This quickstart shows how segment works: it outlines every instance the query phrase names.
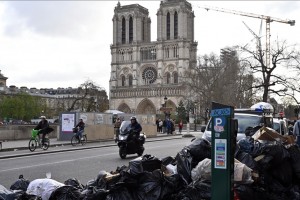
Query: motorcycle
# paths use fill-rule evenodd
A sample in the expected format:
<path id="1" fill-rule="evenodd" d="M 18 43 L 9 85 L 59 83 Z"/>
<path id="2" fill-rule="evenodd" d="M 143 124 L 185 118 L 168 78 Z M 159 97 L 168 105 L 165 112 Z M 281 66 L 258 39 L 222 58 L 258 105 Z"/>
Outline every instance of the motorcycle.
<path id="1" fill-rule="evenodd" d="M 146 137 L 145 133 L 140 133 L 139 137 L 137 138 L 136 134 L 132 129 L 128 128 L 130 123 L 132 122 L 128 121 L 123 121 L 121 124 L 117 138 L 117 142 L 119 149 L 119 154 L 122 159 L 125 159 L 128 154 L 133 154 L 137 153 L 138 156 L 142 156 L 144 151 L 144 147 L 143 145 L 145 142 Z"/>

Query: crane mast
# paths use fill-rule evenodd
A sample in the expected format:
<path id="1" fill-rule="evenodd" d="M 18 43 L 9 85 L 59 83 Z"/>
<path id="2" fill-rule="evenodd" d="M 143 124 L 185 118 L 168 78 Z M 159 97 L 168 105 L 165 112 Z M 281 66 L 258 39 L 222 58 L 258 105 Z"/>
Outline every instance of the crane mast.
<path id="1" fill-rule="evenodd" d="M 202 8 L 208 11 L 208 10 L 212 10 L 226 13 L 230 13 L 233 14 L 247 17 L 256 18 L 260 19 L 265 20 L 266 24 L 266 66 L 267 68 L 270 67 L 270 25 L 271 22 L 276 22 L 288 24 L 291 26 L 294 26 L 295 24 L 295 20 L 285 20 L 273 17 L 262 15 L 251 13 L 227 9 L 214 7 L 210 7 L 206 6 L 206 7 L 199 6 L 197 7 Z"/>

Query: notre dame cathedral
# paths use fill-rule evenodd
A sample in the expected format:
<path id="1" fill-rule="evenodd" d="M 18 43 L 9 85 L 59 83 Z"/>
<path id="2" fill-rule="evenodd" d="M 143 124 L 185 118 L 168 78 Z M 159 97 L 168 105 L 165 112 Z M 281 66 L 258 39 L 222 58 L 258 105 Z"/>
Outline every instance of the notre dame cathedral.
<path id="1" fill-rule="evenodd" d="M 110 88 L 110 109 L 120 110 L 126 113 L 145 114 L 162 114 L 163 108 L 170 108 L 171 112 L 175 112 L 179 102 L 187 97 L 188 92 L 183 81 L 186 81 L 185 73 L 191 66 L 196 65 L 197 44 L 194 40 L 194 14 L 191 4 L 185 0 L 165 0 L 161 1 L 157 13 L 157 41 L 151 41 L 151 20 L 149 17 L 148 9 L 138 4 L 124 5 L 118 3 L 114 10 L 113 21 L 113 43 L 110 48 L 112 57 L 111 63 Z M 158 3 L 154 0 L 153 3 Z"/>

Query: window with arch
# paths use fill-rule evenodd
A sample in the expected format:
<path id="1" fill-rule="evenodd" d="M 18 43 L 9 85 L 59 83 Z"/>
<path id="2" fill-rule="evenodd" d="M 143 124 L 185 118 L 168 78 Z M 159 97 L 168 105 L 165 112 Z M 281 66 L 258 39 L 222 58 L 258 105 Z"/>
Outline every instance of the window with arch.
<path id="1" fill-rule="evenodd" d="M 128 78 L 129 80 L 129 86 L 132 86 L 133 80 L 133 76 L 131 75 L 130 74 Z"/>
<path id="2" fill-rule="evenodd" d="M 167 16 L 167 24 L 166 22 L 167 26 L 167 40 L 171 39 L 170 38 L 170 14 L 168 11 Z"/>
<path id="3" fill-rule="evenodd" d="M 126 42 L 126 21 L 124 17 L 122 19 L 122 26 L 121 30 L 122 36 L 122 44 L 125 44 Z"/>
<path id="4" fill-rule="evenodd" d="M 178 37 L 178 15 L 176 11 L 175 10 L 174 17 L 174 39 L 177 39 Z"/>
<path id="5" fill-rule="evenodd" d="M 173 73 L 173 78 L 174 84 L 178 84 L 178 73 L 176 72 Z"/>
<path id="6" fill-rule="evenodd" d="M 123 74 L 121 77 L 121 85 L 124 86 L 125 86 L 125 80 L 126 82 L 125 77 Z"/>
<path id="7" fill-rule="evenodd" d="M 129 19 L 129 43 L 132 43 L 133 39 L 133 20 L 131 16 Z"/>
<path id="8" fill-rule="evenodd" d="M 170 84 L 170 81 L 171 77 L 169 72 L 167 72 L 166 75 L 166 84 Z"/>
<path id="9" fill-rule="evenodd" d="M 124 61 L 125 59 L 125 57 L 124 52 L 121 52 L 121 61 Z"/>

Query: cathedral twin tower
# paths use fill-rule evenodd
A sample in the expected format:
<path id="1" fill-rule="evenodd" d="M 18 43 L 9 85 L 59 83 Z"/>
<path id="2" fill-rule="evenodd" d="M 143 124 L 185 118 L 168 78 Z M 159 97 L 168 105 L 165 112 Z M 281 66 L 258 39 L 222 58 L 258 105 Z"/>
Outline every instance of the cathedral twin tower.
<path id="1" fill-rule="evenodd" d="M 113 43 L 111 46 L 111 56 L 112 54 L 110 81 L 110 109 L 114 109 L 122 111 L 126 113 L 147 114 L 157 114 L 161 113 L 160 109 L 167 99 L 166 106 L 174 113 L 179 102 L 187 96 L 186 88 L 184 83 L 186 80 L 185 74 L 192 66 L 196 65 L 197 44 L 194 40 L 194 15 L 191 4 L 184 0 L 166 0 L 160 2 L 160 6 L 157 12 L 157 41 L 151 42 L 151 23 L 148 10 L 138 4 L 134 4 L 122 6 L 119 4 L 115 7 L 113 19 Z"/>

